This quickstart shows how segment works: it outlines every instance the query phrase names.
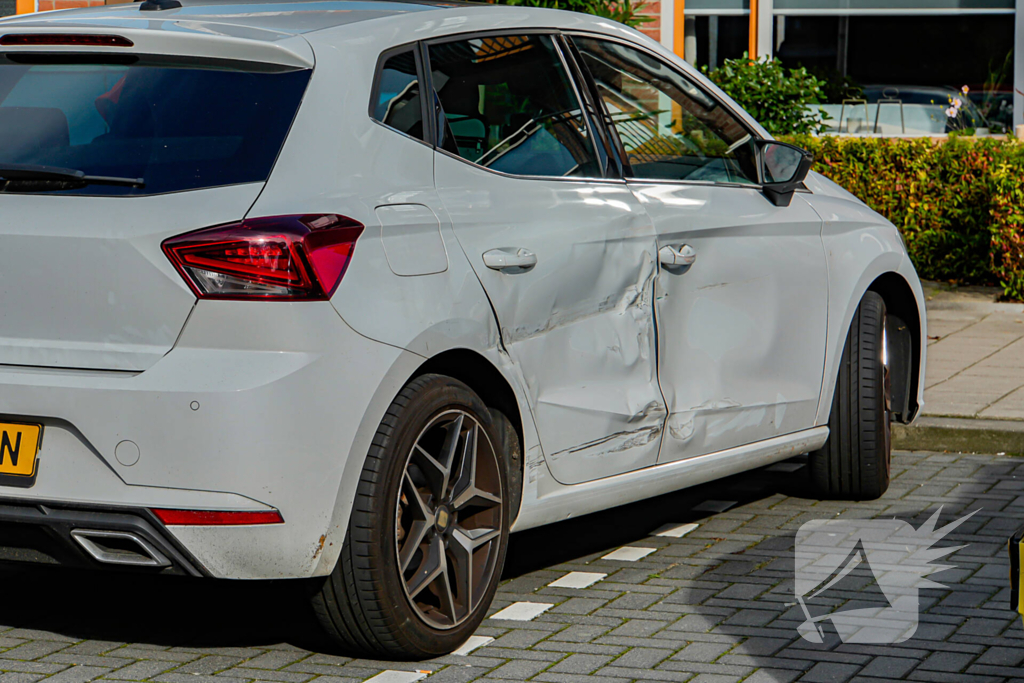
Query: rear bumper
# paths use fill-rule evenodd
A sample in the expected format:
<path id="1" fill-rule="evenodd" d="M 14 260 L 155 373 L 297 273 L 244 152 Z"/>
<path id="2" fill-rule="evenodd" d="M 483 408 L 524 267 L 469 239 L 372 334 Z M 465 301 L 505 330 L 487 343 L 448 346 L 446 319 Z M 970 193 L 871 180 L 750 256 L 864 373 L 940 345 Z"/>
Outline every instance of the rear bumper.
<path id="1" fill-rule="evenodd" d="M 44 427 L 36 482 L 29 488 L 0 484 L 0 498 L 10 504 L 125 514 L 148 525 L 147 538 L 175 549 L 181 557 L 171 564 L 182 572 L 238 579 L 299 578 L 329 573 L 340 549 L 364 455 L 386 407 L 420 357 L 362 337 L 345 325 L 329 302 L 278 303 L 200 301 L 174 348 L 150 369 L 138 374 L 0 368 L 0 421 L 39 423 Z M 146 511 L 153 508 L 228 511 L 279 511 L 285 523 L 247 526 L 162 526 Z M 117 447 L 127 440 L 138 448 L 137 463 Z"/>
<path id="2" fill-rule="evenodd" d="M 95 507 L 70 506 L 57 502 L 27 502 L 0 498 L 0 562 L 21 564 L 53 565 L 84 569 L 104 569 L 200 576 L 206 574 L 188 551 L 169 534 L 152 512 L 146 509 L 106 509 Z M 100 538 L 104 535 L 120 540 L 133 539 L 138 552 L 104 553 L 90 552 L 89 535 Z"/>

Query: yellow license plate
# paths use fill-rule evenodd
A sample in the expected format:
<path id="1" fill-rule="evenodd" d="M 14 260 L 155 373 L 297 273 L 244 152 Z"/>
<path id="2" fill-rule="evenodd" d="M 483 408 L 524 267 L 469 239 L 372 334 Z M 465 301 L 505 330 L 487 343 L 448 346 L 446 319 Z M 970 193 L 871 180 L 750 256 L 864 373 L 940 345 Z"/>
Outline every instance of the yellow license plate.
<path id="1" fill-rule="evenodd" d="M 0 423 L 0 475 L 30 477 L 35 473 L 36 459 L 42 435 L 42 425 Z"/>

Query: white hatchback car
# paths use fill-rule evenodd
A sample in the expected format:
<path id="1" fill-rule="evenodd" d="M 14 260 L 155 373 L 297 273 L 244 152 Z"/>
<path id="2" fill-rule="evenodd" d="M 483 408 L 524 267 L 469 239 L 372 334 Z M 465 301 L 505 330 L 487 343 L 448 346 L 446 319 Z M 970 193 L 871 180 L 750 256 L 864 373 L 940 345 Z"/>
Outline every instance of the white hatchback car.
<path id="1" fill-rule="evenodd" d="M 238 579 L 306 578 L 323 627 L 347 649 L 387 657 L 426 657 L 454 650 L 481 624 L 499 580 L 509 532 L 617 506 L 811 452 L 809 488 L 823 497 L 874 498 L 889 485 L 889 419 L 909 423 L 921 407 L 926 334 L 921 287 L 896 229 L 847 192 L 813 172 L 806 152 L 775 141 L 716 87 L 658 44 L 612 21 L 579 14 L 509 7 L 370 1 L 149 2 L 29 16 L 0 22 L 0 473 L 0 559 Z"/>

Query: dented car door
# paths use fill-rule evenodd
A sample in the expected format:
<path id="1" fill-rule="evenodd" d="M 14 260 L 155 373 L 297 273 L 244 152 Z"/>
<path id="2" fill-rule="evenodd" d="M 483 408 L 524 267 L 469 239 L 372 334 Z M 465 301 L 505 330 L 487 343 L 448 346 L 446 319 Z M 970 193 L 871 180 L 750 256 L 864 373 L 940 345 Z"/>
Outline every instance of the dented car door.
<path id="1" fill-rule="evenodd" d="M 659 463 L 708 454 L 813 427 L 823 378 L 828 296 L 828 282 L 819 216 L 798 193 L 789 206 L 776 206 L 761 193 L 752 134 L 728 108 L 659 58 L 622 43 L 581 36 L 572 39 L 591 75 L 632 176 L 628 183 L 654 221 L 658 234 L 660 271 L 656 291 L 656 315 L 659 337 L 659 377 L 669 412 Z"/>
<path id="2" fill-rule="evenodd" d="M 622 181 L 603 180 L 600 153 L 554 40 L 542 34 L 492 36 L 429 44 L 430 67 L 439 105 L 439 150 L 435 156 L 435 183 L 460 243 L 486 291 L 499 321 L 503 345 L 522 373 L 547 462 L 555 478 L 564 483 L 578 483 L 653 465 L 657 459 L 666 412 L 657 380 L 652 292 L 657 271 L 654 227 L 639 202 Z"/>

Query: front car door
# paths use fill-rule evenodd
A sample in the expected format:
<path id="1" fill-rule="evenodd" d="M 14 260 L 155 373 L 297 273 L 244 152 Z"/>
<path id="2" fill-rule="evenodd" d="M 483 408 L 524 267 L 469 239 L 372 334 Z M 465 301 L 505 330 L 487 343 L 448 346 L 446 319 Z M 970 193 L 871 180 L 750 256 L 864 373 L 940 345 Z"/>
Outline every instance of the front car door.
<path id="1" fill-rule="evenodd" d="M 552 474 L 562 483 L 579 483 L 656 464 L 666 412 L 657 380 L 652 294 L 657 271 L 655 229 L 639 202 L 623 181 L 604 178 L 607 158 L 575 88 L 557 36 L 540 33 L 504 33 L 452 38 L 429 43 L 426 50 L 438 108 L 438 150 L 435 154 L 435 184 L 462 247 L 494 307 L 505 349 L 523 374 L 544 452 Z"/>
<path id="2" fill-rule="evenodd" d="M 664 264 L 683 261 L 680 265 L 662 267 L 657 281 L 656 314 L 659 333 L 659 378 L 670 412 L 660 462 L 706 454 L 813 427 L 823 376 L 828 297 L 826 263 L 820 234 L 822 221 L 798 193 L 788 207 L 776 207 L 760 192 L 753 133 L 721 102 L 663 60 L 635 46 L 590 36 L 573 36 L 573 42 L 589 72 L 631 174 L 629 185 L 654 220 Z"/>

